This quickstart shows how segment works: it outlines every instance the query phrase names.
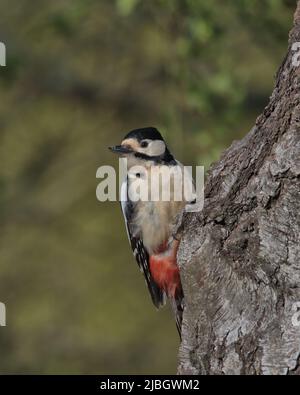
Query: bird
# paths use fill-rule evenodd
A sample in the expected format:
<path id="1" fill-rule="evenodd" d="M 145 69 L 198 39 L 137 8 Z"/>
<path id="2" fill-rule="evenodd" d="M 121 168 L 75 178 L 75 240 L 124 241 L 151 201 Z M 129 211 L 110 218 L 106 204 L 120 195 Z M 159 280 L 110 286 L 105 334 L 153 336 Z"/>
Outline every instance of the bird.
<path id="1" fill-rule="evenodd" d="M 170 179 L 166 182 L 157 180 L 164 170 L 172 170 L 175 175 L 182 171 L 183 165 L 174 158 L 160 132 L 155 127 L 146 127 L 133 130 L 126 134 L 120 145 L 109 147 L 109 149 L 127 161 L 127 169 L 125 178 L 122 183 L 120 196 L 122 212 L 124 217 L 128 238 L 135 258 L 145 279 L 153 303 L 156 308 L 164 306 L 168 298 L 174 314 L 176 325 L 180 338 L 184 305 L 184 297 L 177 260 L 177 252 L 181 240 L 172 233 L 178 216 L 184 209 L 187 203 L 191 203 L 192 199 L 185 198 L 184 194 L 177 193 L 183 199 L 175 199 L 176 192 L 183 187 L 182 177 L 180 182 L 176 183 Z M 129 192 L 131 187 L 148 187 L 152 193 L 151 186 L 155 184 L 149 181 L 151 177 L 158 182 L 160 197 L 153 199 L 133 199 Z M 163 200 L 162 195 L 168 187 L 170 191 L 169 200 Z"/>

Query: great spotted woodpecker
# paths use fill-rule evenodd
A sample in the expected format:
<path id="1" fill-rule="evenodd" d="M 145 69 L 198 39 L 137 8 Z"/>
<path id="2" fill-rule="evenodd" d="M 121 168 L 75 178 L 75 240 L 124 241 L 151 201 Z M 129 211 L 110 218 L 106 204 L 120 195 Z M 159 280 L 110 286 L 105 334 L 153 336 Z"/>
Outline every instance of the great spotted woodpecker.
<path id="1" fill-rule="evenodd" d="M 127 159 L 127 174 L 121 188 L 121 204 L 128 236 L 133 252 L 141 271 L 144 275 L 154 305 L 158 308 L 164 305 L 167 297 L 169 300 L 173 310 L 179 335 L 181 336 L 181 328 L 184 298 L 176 257 L 179 243 L 172 233 L 177 216 L 188 202 L 182 194 L 183 199 L 175 199 L 175 188 L 182 188 L 182 185 L 173 183 L 160 183 L 160 188 L 170 188 L 170 198 L 167 202 L 162 200 L 162 192 L 159 199 L 143 201 L 133 201 L 130 197 L 128 192 L 131 185 L 137 181 L 142 184 L 153 185 L 149 181 L 151 172 L 151 177 L 160 177 L 162 167 L 180 171 L 183 167 L 171 154 L 163 138 L 157 129 L 149 127 L 131 131 L 126 135 L 121 144 L 110 148 L 114 152 Z"/>

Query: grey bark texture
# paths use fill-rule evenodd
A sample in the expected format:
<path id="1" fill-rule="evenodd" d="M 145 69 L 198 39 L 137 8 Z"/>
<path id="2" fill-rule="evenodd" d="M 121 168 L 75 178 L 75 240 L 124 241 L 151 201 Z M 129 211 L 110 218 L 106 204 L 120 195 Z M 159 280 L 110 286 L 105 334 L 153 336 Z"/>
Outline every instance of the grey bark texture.
<path id="1" fill-rule="evenodd" d="M 295 25 L 290 33 L 288 52 L 277 74 L 274 91 L 267 106 L 253 128 L 243 140 L 234 143 L 224 153 L 219 162 L 212 166 L 206 182 L 204 209 L 199 213 L 184 213 L 180 230 L 182 237 L 178 257 L 185 297 L 185 306 L 182 333 L 182 343 L 180 347 L 178 373 L 203 375 L 214 374 L 300 374 L 300 320 L 296 310 L 300 308 L 300 195 L 300 168 L 300 68 L 295 65 L 297 51 L 291 47 L 300 40 L 300 0 L 293 20 Z"/>

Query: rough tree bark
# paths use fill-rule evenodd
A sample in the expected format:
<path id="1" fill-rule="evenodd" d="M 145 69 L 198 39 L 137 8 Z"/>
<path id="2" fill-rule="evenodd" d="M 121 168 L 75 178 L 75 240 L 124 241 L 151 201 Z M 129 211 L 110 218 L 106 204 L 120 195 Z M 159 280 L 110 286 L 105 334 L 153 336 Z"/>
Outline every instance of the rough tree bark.
<path id="1" fill-rule="evenodd" d="M 251 131 L 242 141 L 234 142 L 210 171 L 206 184 L 204 210 L 199 213 L 185 213 L 182 222 L 182 240 L 178 256 L 186 302 L 183 323 L 182 343 L 179 354 L 178 374 L 300 374 L 300 328 L 295 321 L 296 303 L 300 301 L 300 216 L 299 182 L 300 166 L 300 67 L 294 66 L 295 52 L 292 48 L 293 43 L 300 42 L 300 4 L 299 0 L 290 37 L 288 52 L 277 74 L 275 88 L 269 103 Z"/>

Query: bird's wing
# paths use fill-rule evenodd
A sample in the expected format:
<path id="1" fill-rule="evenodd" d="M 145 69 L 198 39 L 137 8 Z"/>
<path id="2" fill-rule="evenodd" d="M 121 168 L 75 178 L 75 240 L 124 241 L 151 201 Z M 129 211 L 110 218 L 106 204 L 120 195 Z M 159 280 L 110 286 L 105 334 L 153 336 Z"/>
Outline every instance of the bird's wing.
<path id="1" fill-rule="evenodd" d="M 134 212 L 134 203 L 128 199 L 128 194 L 127 179 L 121 185 L 121 205 L 126 227 L 128 237 L 133 253 L 141 271 L 143 274 L 152 299 L 154 305 L 158 308 L 165 304 L 165 295 L 164 291 L 159 288 L 153 279 L 151 275 L 149 264 L 149 254 L 145 247 L 141 238 L 135 235 L 132 224 L 132 220 Z"/>

